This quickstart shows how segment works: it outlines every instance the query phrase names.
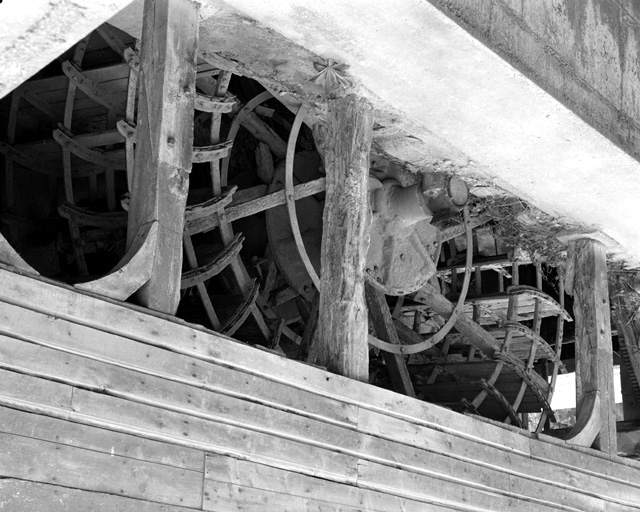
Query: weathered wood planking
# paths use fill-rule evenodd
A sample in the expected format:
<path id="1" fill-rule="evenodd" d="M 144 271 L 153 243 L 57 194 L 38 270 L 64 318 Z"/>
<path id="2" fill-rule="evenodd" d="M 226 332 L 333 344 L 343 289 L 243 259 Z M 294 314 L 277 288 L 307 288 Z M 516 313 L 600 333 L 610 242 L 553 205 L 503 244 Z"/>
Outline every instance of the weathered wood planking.
<path id="1" fill-rule="evenodd" d="M 60 486 L 13 479 L 0 479 L 0 509 L 16 512 L 95 512 L 99 511 L 136 512 L 193 512 L 192 508 L 179 507 L 174 505 L 168 505 L 106 493 L 69 488 Z"/>
<path id="2" fill-rule="evenodd" d="M 207 390 L 149 375 L 142 375 L 137 372 L 44 347 L 0 336 L 0 367 L 17 372 L 27 372 L 47 379 L 145 404 L 228 425 L 240 425 L 245 428 L 302 441 L 311 439 L 318 444 L 358 448 L 360 438 L 356 433 L 341 426 L 336 426 L 248 401 L 211 392 Z M 78 396 L 76 391 L 74 399 Z"/>
<path id="3" fill-rule="evenodd" d="M 78 447 L 109 454 L 195 471 L 202 471 L 204 459 L 204 454 L 200 451 L 188 448 L 85 425 L 43 415 L 33 414 L 18 410 L 4 407 L 0 407 L 0 432 L 27 436 L 37 440 L 53 442 L 65 445 Z"/>
<path id="4" fill-rule="evenodd" d="M 151 442 L 219 457 L 240 458 L 263 475 L 287 475 L 284 488 L 261 489 L 249 481 L 224 481 L 219 475 L 211 480 L 219 495 L 212 494 L 210 482 L 205 482 L 204 507 L 213 510 L 230 510 L 242 504 L 245 510 L 265 510 L 265 504 L 283 503 L 283 510 L 318 506 L 317 510 L 358 509 L 357 501 L 371 492 L 382 494 L 373 504 L 389 503 L 380 510 L 398 510 L 402 499 L 407 511 L 417 501 L 424 510 L 478 510 L 485 499 L 513 510 L 628 510 L 640 510 L 638 464 L 625 465 L 588 449 L 569 449 L 562 441 L 542 441 L 511 428 L 503 428 L 275 356 L 157 315 L 145 315 L 133 307 L 96 298 L 26 276 L 0 271 L 4 285 L 0 290 L 0 327 L 5 336 L 0 343 L 0 365 L 32 375 L 0 371 L 0 399 L 9 406 L 58 418 L 39 420 L 32 437 L 51 442 L 44 430 L 71 419 L 75 426 L 57 442 L 66 445 L 83 429 L 108 429 L 110 436 L 136 436 Z M 332 491 L 324 497 L 311 489 L 318 475 Z M 105 444 L 90 448 L 86 443 L 77 447 L 101 451 Z M 296 495 L 308 485 L 311 494 Z"/>
<path id="5" fill-rule="evenodd" d="M 387 510 L 420 511 L 424 510 L 424 504 L 388 495 L 383 493 L 360 489 L 355 486 L 346 486 L 316 478 L 233 458 L 209 454 L 206 458 L 205 469 L 205 491 L 204 510 L 218 510 L 221 504 L 229 506 L 229 510 L 238 510 L 228 498 L 253 491 L 254 495 L 263 497 L 259 503 L 264 508 L 282 510 L 303 510 L 295 507 L 299 505 L 299 499 L 316 500 L 326 500 L 343 510 L 358 510 L 377 511 Z M 290 502 L 281 502 L 284 496 L 299 498 Z"/>
<path id="6" fill-rule="evenodd" d="M 51 316 L 47 316 L 9 304 L 0 302 L 0 333 L 29 341 L 118 366 L 133 369 L 144 374 L 183 383 L 231 397 L 247 400 L 303 416 L 322 418 L 325 422 L 355 427 L 358 412 L 355 406 L 300 389 L 292 394 L 290 386 L 258 376 L 244 373 L 125 338 Z"/>
<path id="7" fill-rule="evenodd" d="M 25 436 L 0 433 L 0 452 L 4 455 L 0 459 L 0 474 L 5 477 L 48 483 L 62 486 L 133 497 L 168 504 L 194 508 L 200 506 L 202 493 L 202 473 L 128 458 L 65 445 L 58 443 L 38 440 Z"/>

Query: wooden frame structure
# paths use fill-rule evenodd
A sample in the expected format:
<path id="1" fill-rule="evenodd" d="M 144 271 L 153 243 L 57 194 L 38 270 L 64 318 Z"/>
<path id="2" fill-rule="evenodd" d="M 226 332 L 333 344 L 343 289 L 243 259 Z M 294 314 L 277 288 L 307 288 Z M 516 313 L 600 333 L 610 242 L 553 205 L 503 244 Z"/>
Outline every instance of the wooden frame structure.
<path id="1" fill-rule="evenodd" d="M 502 404 L 507 425 L 464 415 L 418 400 L 402 350 L 384 354 L 397 393 L 368 385 L 370 324 L 380 341 L 393 345 L 424 344 L 427 340 L 397 320 L 379 289 L 366 285 L 365 268 L 369 222 L 369 160 L 374 122 L 373 106 L 351 91 L 339 65 L 330 62 L 317 77 L 324 76 L 329 125 L 323 141 L 327 177 L 294 187 L 290 174 L 286 190 L 251 199 L 234 199 L 235 188 L 226 186 L 233 132 L 226 143 L 220 140 L 220 116 L 234 103 L 226 97 L 231 71 L 221 69 L 209 96 L 195 92 L 198 79 L 198 8 L 192 0 L 145 0 L 141 54 L 121 49 L 106 27 L 104 37 L 120 49 L 132 68 L 124 121 L 106 137 L 125 144 L 125 157 L 100 154 L 69 132 L 77 82 L 89 98 L 116 111 L 95 83 L 80 74 L 84 44 L 64 68 L 69 78 L 62 125 L 53 136 L 62 149 L 66 208 L 73 240 L 80 240 L 78 221 L 84 213 L 73 202 L 71 154 L 106 169 L 109 210 L 115 208 L 113 169 L 127 169 L 130 188 L 126 255 L 109 275 L 70 287 L 42 278 L 0 237 L 0 451 L 8 456 L 0 459 L 0 503 L 17 512 L 46 510 L 54 500 L 64 509 L 177 510 L 425 510 L 640 510 L 639 464 L 617 458 L 605 251 L 596 240 L 571 240 L 568 288 L 575 295 L 578 348 L 578 422 L 565 441 L 525 431 L 518 410 L 529 388 L 543 405 L 543 421 L 552 415 L 541 388 L 550 384 L 532 370 L 541 351 L 554 363 L 552 385 L 558 370 L 562 328 L 555 352 L 539 338 L 543 307 L 562 317 L 565 309 L 539 294 L 533 297 L 532 330 L 516 323 L 521 288 L 510 289 L 502 339 L 483 329 L 477 302 L 466 317 L 430 285 L 419 292 L 423 305 L 455 324 L 459 337 L 475 339 L 469 359 L 478 351 L 495 366 L 490 378 L 477 380 L 481 389 L 469 407 L 477 409 L 487 396 Z M 294 200 L 326 191 L 319 298 L 306 306 L 307 327 L 301 337 L 267 321 L 273 315 L 241 258 L 242 236 L 234 233 L 231 221 L 285 203 L 295 216 Z M 274 349 L 283 333 L 295 339 L 319 368 L 237 343 L 230 337 L 250 316 Z M 224 324 L 216 315 L 205 283 L 229 266 L 243 302 Z M 195 287 L 215 332 L 175 320 L 181 290 Z M 212 200 L 186 207 L 191 164 L 210 162 Z M 218 227 L 224 250 L 210 262 L 199 266 L 190 236 Z M 29 167 L 42 167 L 15 146 L 12 132 L 0 148 L 7 158 L 6 182 L 13 187 L 14 161 Z M 193 113 L 197 109 L 211 114 L 208 147 L 194 147 Z M 508 399 L 496 383 L 502 369 L 509 367 L 522 381 L 514 401 Z M 510 349 L 518 333 L 528 338 L 524 356 Z M 80 246 L 74 248 L 79 274 L 88 274 Z M 239 124 L 260 101 L 246 105 L 233 123 Z M 121 225 L 123 218 L 114 215 L 100 222 Z M 136 81 L 141 87 L 134 124 Z M 296 118 L 296 137 L 306 106 Z M 183 249 L 190 269 L 182 272 Z M 135 294 L 136 307 L 123 302 Z M 10 105 L 14 119 L 19 98 Z"/>

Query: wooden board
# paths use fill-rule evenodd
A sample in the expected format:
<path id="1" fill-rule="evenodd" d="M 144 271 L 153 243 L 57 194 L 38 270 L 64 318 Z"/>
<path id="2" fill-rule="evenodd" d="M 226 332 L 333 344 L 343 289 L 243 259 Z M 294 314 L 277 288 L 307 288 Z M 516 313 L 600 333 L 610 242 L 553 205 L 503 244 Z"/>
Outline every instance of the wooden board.
<path id="1" fill-rule="evenodd" d="M 224 455 L 233 455 L 264 464 L 320 476 L 336 481 L 348 482 L 355 481 L 356 461 L 355 457 L 334 452 L 320 443 L 306 443 L 275 435 L 268 425 L 261 431 L 230 425 L 217 423 L 206 419 L 117 398 L 76 389 L 74 393 L 73 408 L 80 415 L 98 419 L 112 428 L 117 424 L 139 432 L 143 436 Z"/>
<path id="2" fill-rule="evenodd" d="M 275 505 L 288 506 L 283 500 L 283 494 L 293 498 L 289 504 L 299 506 L 301 499 L 315 501 L 326 501 L 332 503 L 326 505 L 327 510 L 357 510 L 378 511 L 386 510 L 423 511 L 423 504 L 377 492 L 360 489 L 355 486 L 340 484 L 317 478 L 224 456 L 208 455 L 205 467 L 205 510 L 216 510 L 223 505 L 233 507 L 226 498 L 233 496 L 237 498 L 251 491 L 254 496 L 262 495 L 265 501 L 263 506 L 273 509 Z M 241 504 L 245 505 L 244 498 L 240 498 Z M 224 493 L 219 492 L 224 488 Z"/>
<path id="3" fill-rule="evenodd" d="M 455 478 L 457 464 L 477 472 L 496 471 L 508 478 L 515 477 L 538 482 L 550 501 L 557 492 L 559 500 L 575 492 L 605 502 L 608 508 L 633 510 L 640 501 L 639 465 L 614 462 L 591 450 L 570 449 L 560 441 L 540 441 L 513 428 L 490 424 L 381 389 L 376 388 L 247 347 L 199 329 L 152 315 L 144 315 L 131 307 L 77 293 L 37 279 L 1 271 L 0 301 L 18 302 L 18 309 L 3 304 L 0 325 L 9 322 L 7 329 L 27 329 L 31 335 L 46 339 L 48 330 L 54 343 L 62 344 L 67 331 L 66 350 L 97 352 L 106 364 L 109 357 L 140 372 L 144 381 L 162 371 L 165 379 L 195 388 L 213 378 L 217 369 L 241 375 L 235 382 L 253 379 L 244 389 L 249 393 L 263 381 L 279 386 L 270 399 L 276 404 L 304 392 L 350 406 L 347 430 L 353 431 L 354 420 L 364 442 L 352 449 L 337 442 L 323 450 L 310 439 L 305 443 L 236 426 L 224 425 L 197 415 L 198 405 L 186 403 L 179 412 L 81 389 L 73 388 L 73 403 L 56 401 L 56 392 L 70 387 L 50 381 L 34 386 L 42 379 L 1 371 L 0 383 L 7 382 L 9 399 L 31 402 L 43 412 L 56 410 L 77 422 L 92 421 L 91 425 L 198 450 L 204 450 L 314 477 L 318 475 L 335 482 L 363 482 L 377 492 L 384 488 L 355 475 L 355 459 L 384 467 L 383 484 L 403 486 L 405 480 L 396 478 L 398 464 L 408 461 L 409 472 L 419 476 L 415 487 L 385 489 L 385 493 L 411 499 L 425 500 L 416 490 L 426 471 L 443 471 L 438 480 Z M 41 323 L 41 331 L 32 328 L 34 309 L 53 317 Z M 478 488 L 459 493 L 470 497 Z M 157 392 L 166 394 L 169 388 L 162 385 Z M 194 378 L 187 373 L 194 362 Z M 36 303 L 30 301 L 34 296 L 43 298 Z M 20 305 L 31 308 L 21 313 Z M 174 362 L 177 374 L 171 376 Z"/>
<path id="4" fill-rule="evenodd" d="M 19 435 L 26 435 L 33 439 L 52 442 L 91 450 L 104 453 L 196 471 L 202 471 L 204 455 L 201 451 L 94 427 L 47 416 L 29 413 L 0 406 L 0 432 Z"/>
<path id="5" fill-rule="evenodd" d="M 314 444 L 348 447 L 356 451 L 359 444 L 359 436 L 354 431 L 245 400 L 218 394 L 205 389 L 167 380 L 163 378 L 147 375 L 101 362 L 62 352 L 38 345 L 27 343 L 0 335 L 0 367 L 19 372 L 27 372 L 52 380 L 137 402 L 145 403 L 161 409 L 172 410 L 220 424 L 234 425 L 275 436 L 302 442 L 312 440 Z"/>
<path id="6" fill-rule="evenodd" d="M 169 504 L 195 508 L 200 506 L 202 493 L 202 473 L 178 468 L 131 459 L 116 455 L 106 454 L 53 442 L 42 441 L 12 434 L 0 433 L 0 452 L 4 455 L 0 459 L 0 476 L 52 484 L 149 500 Z"/>
<path id="7" fill-rule="evenodd" d="M 348 426 L 355 426 L 358 414 L 356 407 L 309 391 L 299 390 L 292 392 L 290 386 L 248 373 L 240 372 L 146 344 L 139 343 L 129 339 L 51 316 L 46 316 L 8 304 L 0 302 L 0 332 L 6 336 L 19 337 L 41 345 L 48 346 L 122 367 L 134 369 L 145 374 L 188 384 L 199 388 L 269 406 L 301 416 L 322 419 L 326 422 Z"/>
<path id="8" fill-rule="evenodd" d="M 192 512 L 193 508 L 186 508 L 173 505 L 168 505 L 132 498 L 124 497 L 113 494 L 88 491 L 60 486 L 13 479 L 0 479 L 0 508 L 13 512 L 96 512 L 100 511 L 135 512 Z"/>

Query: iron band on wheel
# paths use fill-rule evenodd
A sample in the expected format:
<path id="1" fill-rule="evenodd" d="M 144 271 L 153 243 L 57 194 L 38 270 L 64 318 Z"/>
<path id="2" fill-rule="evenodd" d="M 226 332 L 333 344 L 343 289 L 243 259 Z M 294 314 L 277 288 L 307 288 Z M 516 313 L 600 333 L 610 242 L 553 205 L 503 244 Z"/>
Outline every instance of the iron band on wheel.
<path id="1" fill-rule="evenodd" d="M 451 315 L 443 327 L 434 335 L 420 343 L 413 345 L 402 345 L 392 344 L 371 336 L 369 338 L 369 343 L 374 346 L 382 350 L 392 353 L 406 355 L 418 353 L 428 349 L 441 341 L 450 331 L 453 327 L 463 307 L 469 287 L 473 255 L 472 246 L 472 229 L 470 228 L 468 207 L 464 205 L 463 212 L 463 216 L 466 234 L 467 252 L 465 266 L 465 274 L 462 289 L 457 303 Z"/>
<path id="2" fill-rule="evenodd" d="M 300 231 L 295 208 L 293 177 L 293 167 L 296 143 L 300 128 L 307 112 L 307 108 L 303 105 L 301 105 L 296 115 L 290 134 L 288 141 L 286 157 L 285 178 L 285 193 L 286 205 L 289 216 L 292 232 L 298 252 L 308 273 L 312 280 L 317 290 L 320 290 L 320 279 L 308 256 Z"/>

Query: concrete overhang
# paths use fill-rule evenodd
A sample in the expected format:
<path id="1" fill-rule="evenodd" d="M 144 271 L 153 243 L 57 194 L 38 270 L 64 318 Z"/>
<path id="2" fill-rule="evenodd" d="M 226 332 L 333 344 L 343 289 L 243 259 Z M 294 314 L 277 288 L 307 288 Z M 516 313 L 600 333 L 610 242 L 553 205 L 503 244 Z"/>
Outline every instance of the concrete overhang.
<path id="1" fill-rule="evenodd" d="M 133 0 L 28 0 L 7 1 L 0 5 L 0 19 L 2 26 L 0 39 L 0 98 L 5 96 L 56 58 L 131 2 Z"/>
<path id="2" fill-rule="evenodd" d="M 303 0 L 280 0 L 271 3 L 258 0 L 202 0 L 200 49 L 239 73 L 255 78 L 286 100 L 296 98 L 318 106 L 317 115 L 322 115 L 322 88 L 308 81 L 316 72 L 313 60 L 331 58 L 349 65 L 349 76 L 359 93 L 369 98 L 379 112 L 375 143 L 392 156 L 404 160 L 414 169 L 448 170 L 471 176 L 481 176 L 553 215 L 599 229 L 619 243 L 618 252 L 633 264 L 640 262 L 640 164 L 425 0 L 398 0 L 376 3 L 348 0 L 328 0 L 313 3 Z M 109 22 L 133 35 L 140 36 L 142 1 L 138 0 Z"/>
<path id="3" fill-rule="evenodd" d="M 369 97 L 384 119 L 378 138 L 383 149 L 419 168 L 441 169 L 451 162 L 451 170 L 470 175 L 483 175 L 499 186 L 528 201 L 548 213 L 601 230 L 620 244 L 618 250 L 631 263 L 640 264 L 640 164 L 429 3 L 417 0 L 398 0 L 376 3 L 348 0 L 328 0 L 312 3 L 302 0 L 264 2 L 257 0 L 229 0 L 225 3 L 211 1 L 205 2 L 210 10 L 201 24 L 201 50 L 222 55 L 237 66 L 237 71 L 253 76 L 270 88 L 303 96 L 310 86 L 305 82 L 316 72 L 312 65 L 315 55 L 349 64 L 349 75 L 357 84 L 359 93 Z"/>

